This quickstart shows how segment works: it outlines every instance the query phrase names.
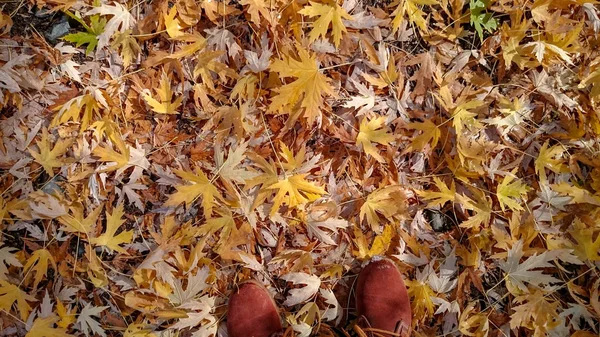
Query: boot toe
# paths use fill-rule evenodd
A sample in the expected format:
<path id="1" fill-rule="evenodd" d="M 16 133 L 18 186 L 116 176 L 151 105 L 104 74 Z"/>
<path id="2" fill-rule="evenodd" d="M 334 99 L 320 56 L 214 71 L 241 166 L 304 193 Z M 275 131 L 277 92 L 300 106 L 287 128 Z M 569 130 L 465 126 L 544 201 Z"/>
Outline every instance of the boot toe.
<path id="1" fill-rule="evenodd" d="M 411 326 L 412 315 L 408 293 L 401 274 L 392 260 L 385 259 L 371 261 L 360 273 L 357 281 L 356 296 L 357 311 L 359 316 L 364 316 L 372 328 L 388 331 L 396 331 L 400 324 L 409 327 Z"/>
<path id="2" fill-rule="evenodd" d="M 275 302 L 267 290 L 261 285 L 256 282 L 250 282 L 242 283 L 229 299 L 228 308 L 227 328 L 229 337 L 268 337 L 282 330 L 281 322 Z"/>

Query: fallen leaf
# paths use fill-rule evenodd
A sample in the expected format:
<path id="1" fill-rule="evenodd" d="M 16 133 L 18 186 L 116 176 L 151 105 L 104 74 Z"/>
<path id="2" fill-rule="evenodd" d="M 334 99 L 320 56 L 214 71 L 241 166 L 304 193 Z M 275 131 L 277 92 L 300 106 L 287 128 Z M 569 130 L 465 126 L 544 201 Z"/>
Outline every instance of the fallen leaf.
<path id="1" fill-rule="evenodd" d="M 106 227 L 105 231 L 101 236 L 89 239 L 90 243 L 99 246 L 104 246 L 110 249 L 123 254 L 127 254 L 126 250 L 119 245 L 126 243 L 131 243 L 133 236 L 133 231 L 128 231 L 126 230 L 122 231 L 118 234 L 116 234 L 117 231 L 126 221 L 121 217 L 125 214 L 123 204 L 119 204 L 116 208 L 113 209 L 112 214 L 106 213 Z"/>
<path id="2" fill-rule="evenodd" d="M 294 288 L 289 290 L 289 295 L 286 299 L 283 304 L 287 306 L 293 306 L 302 303 L 306 301 L 315 295 L 319 290 L 321 284 L 321 280 L 317 276 L 304 273 L 291 273 L 281 276 L 281 279 L 286 281 L 291 282 L 295 285 L 305 285 L 301 288 Z"/>

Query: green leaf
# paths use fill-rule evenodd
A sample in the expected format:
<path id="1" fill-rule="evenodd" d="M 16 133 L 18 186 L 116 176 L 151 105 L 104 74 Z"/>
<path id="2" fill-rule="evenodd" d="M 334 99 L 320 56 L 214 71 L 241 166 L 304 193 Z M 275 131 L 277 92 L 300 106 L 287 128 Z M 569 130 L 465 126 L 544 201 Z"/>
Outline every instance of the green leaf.
<path id="1" fill-rule="evenodd" d="M 481 40 L 483 40 L 483 32 L 484 28 L 487 32 L 491 33 L 496 30 L 498 26 L 498 22 L 496 18 L 493 18 L 493 14 L 486 11 L 489 6 L 489 2 L 484 0 L 470 0 L 470 24 L 474 27 L 478 34 Z"/>
<path id="2" fill-rule="evenodd" d="M 68 15 L 81 23 L 86 30 L 85 32 L 79 32 L 71 34 L 66 35 L 63 39 L 69 42 L 74 43 L 78 47 L 87 44 L 86 55 L 92 53 L 98 44 L 98 36 L 104 32 L 104 29 L 107 22 L 106 18 L 100 18 L 100 15 L 94 15 L 90 17 L 90 25 L 88 25 L 80 18 L 72 14 Z"/>
<path id="3" fill-rule="evenodd" d="M 85 32 L 80 32 L 67 35 L 62 38 L 69 42 L 75 43 L 76 46 L 79 47 L 85 44 L 89 45 L 86 47 L 86 55 L 92 52 L 96 48 L 98 41 L 96 35 Z"/>

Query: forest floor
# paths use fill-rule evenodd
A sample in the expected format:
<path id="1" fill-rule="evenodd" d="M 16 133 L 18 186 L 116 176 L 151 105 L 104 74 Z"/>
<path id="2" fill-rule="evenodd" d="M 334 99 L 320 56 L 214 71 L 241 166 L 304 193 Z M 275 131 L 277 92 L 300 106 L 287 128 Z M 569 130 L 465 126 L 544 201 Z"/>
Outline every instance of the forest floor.
<path id="1" fill-rule="evenodd" d="M 351 335 L 356 316 L 352 288 L 360 267 L 375 256 L 389 256 L 402 272 L 411 300 L 413 336 L 598 336 L 600 323 L 600 7 L 592 0 L 398 0 L 204 0 L 142 1 L 25 0 L 0 2 L 0 336 L 124 336 L 129 337 L 226 336 L 227 299 L 238 283 L 255 278 L 269 289 L 280 307 L 285 326 L 297 336 L 330 336 L 345 329 Z"/>

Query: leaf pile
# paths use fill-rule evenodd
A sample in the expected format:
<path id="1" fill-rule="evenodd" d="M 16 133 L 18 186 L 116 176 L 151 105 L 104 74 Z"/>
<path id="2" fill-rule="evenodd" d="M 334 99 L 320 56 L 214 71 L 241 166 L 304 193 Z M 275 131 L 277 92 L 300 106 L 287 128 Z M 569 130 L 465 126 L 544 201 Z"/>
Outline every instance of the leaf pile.
<path id="1" fill-rule="evenodd" d="M 600 20 L 596 1 L 524 0 L 400 0 L 392 2 L 357 0 L 162 0 L 142 2 L 30 0 L 2 10 L 0 18 L 0 332 L 4 336 L 223 336 L 227 298 L 238 283 L 254 277 L 270 288 L 295 336 L 330 335 L 334 326 L 349 330 L 356 313 L 349 306 L 354 280 L 363 262 L 382 254 L 395 260 L 403 273 L 412 299 L 414 336 L 597 336 L 600 328 Z M 34 30 L 25 35 L 15 27 L 38 10 L 68 17 L 75 29 L 54 44 Z"/>

